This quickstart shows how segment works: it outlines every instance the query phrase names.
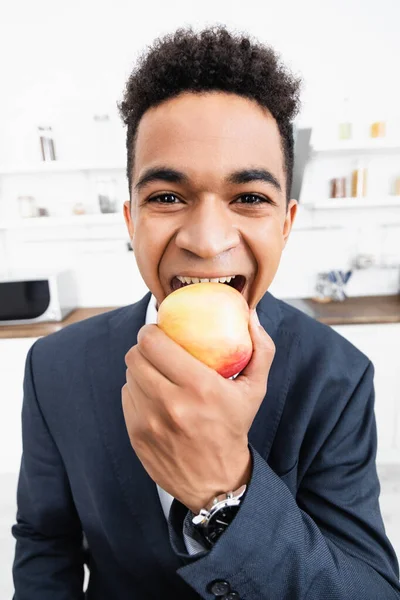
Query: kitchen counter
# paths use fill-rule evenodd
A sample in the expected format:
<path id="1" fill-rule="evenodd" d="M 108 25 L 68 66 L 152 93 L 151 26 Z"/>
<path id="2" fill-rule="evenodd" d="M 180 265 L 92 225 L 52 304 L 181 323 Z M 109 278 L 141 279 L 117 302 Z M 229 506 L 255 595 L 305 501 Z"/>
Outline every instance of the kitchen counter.
<path id="1" fill-rule="evenodd" d="M 36 338 L 48 335 L 57 331 L 58 331 L 71 324 L 91 317 L 106 312 L 113 310 L 118 307 L 99 307 L 95 308 L 80 308 L 73 311 L 61 322 L 46 322 L 34 324 L 25 324 L 9 326 L 0 326 L 0 339 L 5 338 Z"/>
<path id="2" fill-rule="evenodd" d="M 301 310 L 310 316 L 323 323 L 329 325 L 377 324 L 392 323 L 396 323 L 400 322 L 400 294 L 395 295 L 369 296 L 350 297 L 341 302 L 332 301 L 325 303 L 321 303 L 311 298 L 303 299 L 285 299 L 285 302 Z"/>
<path id="3" fill-rule="evenodd" d="M 400 322 L 400 294 L 396 295 L 351 297 L 342 302 L 336 302 L 320 303 L 310 298 L 302 299 L 284 299 L 285 302 L 301 310 L 313 318 L 327 325 L 370 324 L 396 323 Z M 119 307 L 98 307 L 96 308 L 81 308 L 74 311 L 61 322 L 51 322 L 10 326 L 0 326 L 0 338 L 35 338 L 45 336 L 57 331 L 71 324 L 102 313 L 113 310 Z"/>

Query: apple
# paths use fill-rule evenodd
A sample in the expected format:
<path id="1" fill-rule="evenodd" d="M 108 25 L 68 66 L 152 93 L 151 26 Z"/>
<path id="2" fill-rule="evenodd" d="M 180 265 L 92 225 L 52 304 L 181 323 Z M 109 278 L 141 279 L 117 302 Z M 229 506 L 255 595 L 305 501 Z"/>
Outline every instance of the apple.
<path id="1" fill-rule="evenodd" d="M 216 371 L 225 378 L 229 378 L 244 369 L 251 357 L 253 349 L 251 337 L 249 331 L 249 308 L 245 299 L 239 291 L 225 283 L 206 282 L 195 284 L 190 284 L 176 290 L 167 296 L 159 306 L 157 325 L 171 338 L 195 357 Z"/>

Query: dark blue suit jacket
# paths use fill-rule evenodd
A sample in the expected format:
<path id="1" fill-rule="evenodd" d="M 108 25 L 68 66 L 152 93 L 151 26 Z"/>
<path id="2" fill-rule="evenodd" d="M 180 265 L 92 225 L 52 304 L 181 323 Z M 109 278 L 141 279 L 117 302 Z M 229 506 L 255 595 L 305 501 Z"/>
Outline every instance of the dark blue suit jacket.
<path id="1" fill-rule="evenodd" d="M 335 332 L 267 293 L 258 305 L 259 319 L 276 344 L 276 353 L 268 380 L 268 391 L 249 432 L 249 444 L 253 458 L 253 472 L 247 493 L 236 517 L 211 551 L 191 557 L 185 552 L 181 532 L 187 509 L 175 499 L 167 525 L 155 485 L 134 453 L 127 434 L 121 404 L 121 389 L 125 383 L 125 353 L 136 343 L 138 331 L 143 324 L 150 293 L 137 303 L 72 325 L 37 341 L 28 353 L 25 370 L 23 413 L 23 454 L 18 489 L 18 516 L 12 531 L 17 541 L 14 565 L 15 600 L 137 600 L 171 598 L 175 600 L 214 599 L 210 585 L 214 580 L 226 581 L 232 597 L 250 600 L 397 600 L 400 596 L 398 561 L 384 530 L 379 504 L 380 487 L 375 464 L 377 436 L 374 412 L 373 367 L 368 358 Z M 90 584 L 85 596 L 82 591 L 84 561 L 90 566 Z"/>

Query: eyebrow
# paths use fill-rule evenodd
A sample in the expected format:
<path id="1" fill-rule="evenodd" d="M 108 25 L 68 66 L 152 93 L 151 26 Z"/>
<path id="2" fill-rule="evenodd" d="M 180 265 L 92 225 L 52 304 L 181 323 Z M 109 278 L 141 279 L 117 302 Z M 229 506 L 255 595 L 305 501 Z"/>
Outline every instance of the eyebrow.
<path id="1" fill-rule="evenodd" d="M 190 178 L 183 172 L 163 166 L 149 168 L 145 171 L 136 184 L 134 189 L 138 192 L 151 183 L 157 181 L 166 181 L 171 183 L 186 184 L 190 184 Z M 281 193 L 282 190 L 281 185 L 275 176 L 269 170 L 262 168 L 248 169 L 238 170 L 231 173 L 225 178 L 225 183 L 230 184 L 243 184 L 258 181 L 270 184 Z"/>

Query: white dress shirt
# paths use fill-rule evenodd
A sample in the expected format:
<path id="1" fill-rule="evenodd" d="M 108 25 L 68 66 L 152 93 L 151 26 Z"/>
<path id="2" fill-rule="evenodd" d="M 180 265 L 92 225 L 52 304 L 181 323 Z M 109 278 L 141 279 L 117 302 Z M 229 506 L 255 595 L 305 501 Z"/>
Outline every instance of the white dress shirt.
<path id="1" fill-rule="evenodd" d="M 187 528 L 185 523 L 183 531 L 183 537 L 188 553 L 192 555 L 205 550 L 205 546 L 200 544 L 185 531 Z M 157 484 L 157 488 L 160 500 L 165 517 L 168 522 L 171 505 L 174 499 L 172 496 Z M 152 294 L 147 309 L 145 323 L 148 324 L 153 324 L 157 323 L 157 317 L 156 298 Z"/>

